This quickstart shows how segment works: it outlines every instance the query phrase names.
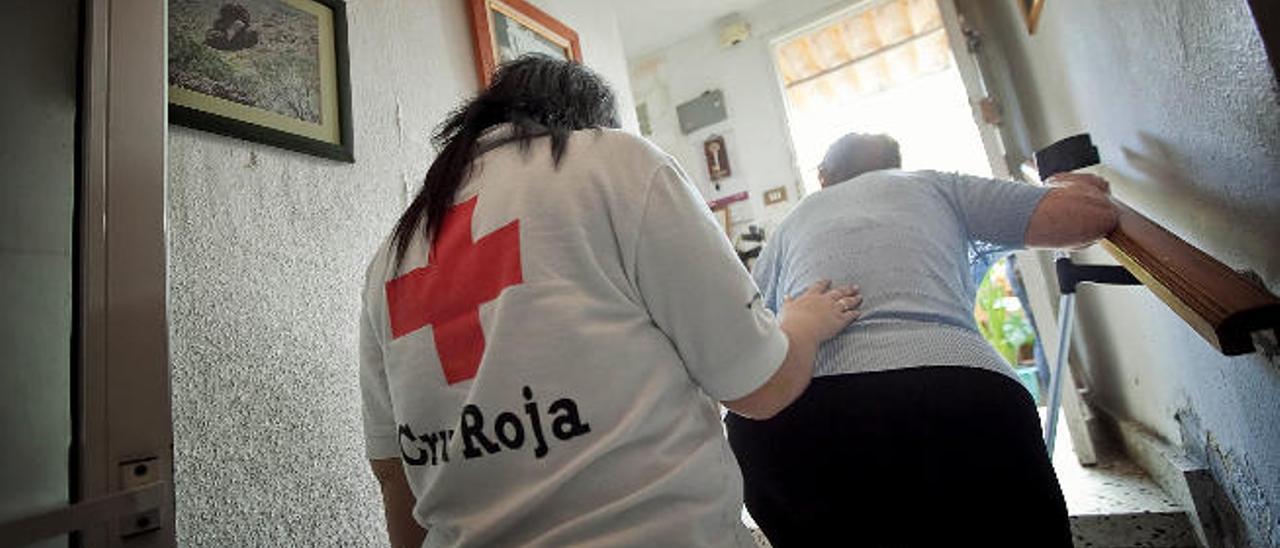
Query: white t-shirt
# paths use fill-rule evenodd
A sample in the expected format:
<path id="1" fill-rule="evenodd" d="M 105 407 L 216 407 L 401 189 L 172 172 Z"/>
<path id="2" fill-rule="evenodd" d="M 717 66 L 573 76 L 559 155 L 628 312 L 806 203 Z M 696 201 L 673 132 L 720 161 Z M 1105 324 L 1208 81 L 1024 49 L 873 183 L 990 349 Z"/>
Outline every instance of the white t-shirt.
<path id="1" fill-rule="evenodd" d="M 368 458 L 400 458 L 417 501 L 414 517 L 429 530 L 426 546 L 754 546 L 741 521 L 741 475 L 723 434 L 717 402 L 751 394 L 775 372 L 787 354 L 787 340 L 705 204 L 672 159 L 644 140 L 616 130 L 575 131 L 558 170 L 552 166 L 548 137 L 536 139 L 526 153 L 511 144 L 483 153 L 433 245 L 415 237 L 400 267 L 386 244 L 370 264 L 364 296 L 360 367 Z"/>

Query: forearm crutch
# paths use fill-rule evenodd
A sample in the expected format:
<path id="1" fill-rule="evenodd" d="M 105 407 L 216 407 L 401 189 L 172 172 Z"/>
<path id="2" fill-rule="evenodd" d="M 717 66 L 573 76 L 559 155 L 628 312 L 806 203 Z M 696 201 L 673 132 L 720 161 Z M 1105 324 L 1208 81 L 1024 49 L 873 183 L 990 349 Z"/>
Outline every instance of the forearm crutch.
<path id="1" fill-rule="evenodd" d="M 1044 430 L 1046 448 L 1051 458 L 1054 449 L 1063 375 L 1072 373 L 1066 365 L 1069 353 L 1073 327 L 1076 289 L 1080 283 L 1091 283 L 1111 285 L 1141 285 L 1140 281 L 1122 266 L 1100 265 L 1076 265 L 1065 251 L 1057 251 L 1055 255 L 1055 266 L 1060 294 L 1060 303 L 1058 313 L 1059 336 L 1054 365 L 1051 370 L 1050 383 Z"/>
<path id="2" fill-rule="evenodd" d="M 1076 265 L 1065 251 L 1055 252 L 1055 264 L 1060 294 L 1058 321 L 1059 334 L 1058 349 L 1050 378 L 1050 384 L 1044 429 L 1045 443 L 1051 459 L 1053 454 L 1063 374 L 1072 374 L 1066 365 L 1069 353 L 1074 315 L 1076 287 L 1081 283 L 1093 283 L 1113 285 L 1141 285 L 1140 281 L 1121 266 L 1099 265 Z M 1100 157 L 1088 134 L 1080 134 L 1056 142 L 1035 153 L 1036 167 L 1040 180 L 1045 181 L 1057 174 L 1095 165 L 1100 163 Z"/>

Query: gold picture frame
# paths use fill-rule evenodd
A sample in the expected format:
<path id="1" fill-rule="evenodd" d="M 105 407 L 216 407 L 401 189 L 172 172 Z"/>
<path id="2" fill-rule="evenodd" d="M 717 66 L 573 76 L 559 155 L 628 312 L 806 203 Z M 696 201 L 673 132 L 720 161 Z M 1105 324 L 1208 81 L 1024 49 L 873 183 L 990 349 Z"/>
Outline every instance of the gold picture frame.
<path id="1" fill-rule="evenodd" d="M 542 53 L 558 59 L 581 62 L 583 58 L 578 35 L 573 29 L 524 0 L 468 0 L 471 31 L 476 55 L 476 67 L 481 85 L 488 86 L 498 66 L 527 53 Z"/>
<path id="2" fill-rule="evenodd" d="M 1035 34 L 1041 14 L 1046 0 L 1016 0 L 1023 15 L 1030 35 Z"/>

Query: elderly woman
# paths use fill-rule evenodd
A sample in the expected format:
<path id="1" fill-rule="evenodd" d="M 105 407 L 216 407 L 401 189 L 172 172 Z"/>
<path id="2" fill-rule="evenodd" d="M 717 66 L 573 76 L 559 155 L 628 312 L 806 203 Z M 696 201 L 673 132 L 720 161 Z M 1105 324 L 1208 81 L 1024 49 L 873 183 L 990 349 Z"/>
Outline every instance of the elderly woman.
<path id="1" fill-rule="evenodd" d="M 760 304 L 758 291 L 709 211 L 673 160 L 637 136 L 617 131 L 612 93 L 595 74 L 576 64 L 530 56 L 502 67 L 488 88 L 451 115 L 436 134 L 441 150 L 427 172 L 424 185 L 368 268 L 362 319 L 360 368 L 368 456 L 382 488 L 391 540 L 400 545 L 446 546 L 753 546 L 741 520 L 741 478 L 722 430 L 717 401 L 745 417 L 768 418 L 787 406 L 808 386 L 817 345 L 853 321 L 858 300 L 850 288 L 832 289 L 820 280 L 782 309 L 780 321 Z"/>
<path id="2" fill-rule="evenodd" d="M 747 507 L 775 547 L 834 545 L 881 546 L 1071 546 L 1065 505 L 1041 437 L 1035 405 L 1010 368 L 979 334 L 972 313 L 975 289 L 969 266 L 974 248 L 1071 247 L 1091 242 L 1113 230 L 1117 217 L 1104 180 L 1084 175 L 1060 175 L 1050 189 L 955 174 L 901 171 L 897 143 L 885 136 L 849 135 L 831 146 L 819 172 L 825 188 L 804 200 L 781 225 L 754 267 L 766 306 L 776 309 L 806 284 L 818 279 L 857 280 L 866 298 L 860 320 L 820 347 L 813 382 L 801 399 L 771 420 L 757 421 L 730 416 L 727 431 L 744 473 Z"/>

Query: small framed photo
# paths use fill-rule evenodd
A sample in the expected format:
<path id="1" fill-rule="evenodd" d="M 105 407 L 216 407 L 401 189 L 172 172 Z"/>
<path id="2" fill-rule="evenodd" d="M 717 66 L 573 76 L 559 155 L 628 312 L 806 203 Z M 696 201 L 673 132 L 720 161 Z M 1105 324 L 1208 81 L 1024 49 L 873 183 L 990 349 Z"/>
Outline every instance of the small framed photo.
<path id="1" fill-rule="evenodd" d="M 477 72 L 482 86 L 487 86 L 498 66 L 526 54 L 539 53 L 559 59 L 582 62 L 582 53 L 577 33 L 567 26 L 524 0 L 468 0 L 473 42 L 475 46 Z"/>
<path id="2" fill-rule="evenodd" d="M 730 165 L 724 138 L 723 136 L 713 136 L 704 141 L 704 149 L 709 177 L 712 182 L 718 181 L 731 175 L 732 171 Z"/>
<path id="3" fill-rule="evenodd" d="M 786 186 L 779 186 L 765 191 L 764 196 L 764 202 L 766 206 L 769 205 L 785 202 L 787 198 Z"/>
<path id="4" fill-rule="evenodd" d="M 345 5 L 342 0 L 168 0 L 169 120 L 176 124 L 346 162 L 354 162 Z"/>
<path id="5" fill-rule="evenodd" d="M 1023 15 L 1030 35 L 1034 34 L 1036 30 L 1041 13 L 1044 7 L 1045 0 L 1016 0 Z"/>

